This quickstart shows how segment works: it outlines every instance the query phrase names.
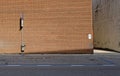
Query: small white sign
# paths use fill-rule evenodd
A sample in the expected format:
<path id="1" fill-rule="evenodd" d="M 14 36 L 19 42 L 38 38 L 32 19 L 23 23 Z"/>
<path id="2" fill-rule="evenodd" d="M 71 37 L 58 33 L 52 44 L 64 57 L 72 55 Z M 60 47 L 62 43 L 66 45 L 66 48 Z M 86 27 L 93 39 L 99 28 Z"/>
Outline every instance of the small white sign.
<path id="1" fill-rule="evenodd" d="M 88 34 L 88 39 L 92 39 L 92 35 L 90 34 Z"/>

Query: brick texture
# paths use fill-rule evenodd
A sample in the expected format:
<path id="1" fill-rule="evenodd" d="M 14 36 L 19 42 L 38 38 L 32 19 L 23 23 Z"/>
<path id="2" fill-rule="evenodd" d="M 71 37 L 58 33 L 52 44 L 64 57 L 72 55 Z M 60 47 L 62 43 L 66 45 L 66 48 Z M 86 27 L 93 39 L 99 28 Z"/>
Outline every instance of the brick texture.
<path id="1" fill-rule="evenodd" d="M 25 49 L 25 53 L 92 53 L 93 46 L 93 37 L 92 38 L 92 39 L 88 39 L 88 34 L 92 34 L 93 35 L 92 22 L 92 5 L 91 0 L 0 0 L 0 53 L 20 53 L 21 47 L 20 49 L 21 41 L 21 32 L 19 29 L 19 24 L 20 14 L 24 13 L 24 33 L 23 38 L 24 36 L 24 42 L 26 46 Z"/>

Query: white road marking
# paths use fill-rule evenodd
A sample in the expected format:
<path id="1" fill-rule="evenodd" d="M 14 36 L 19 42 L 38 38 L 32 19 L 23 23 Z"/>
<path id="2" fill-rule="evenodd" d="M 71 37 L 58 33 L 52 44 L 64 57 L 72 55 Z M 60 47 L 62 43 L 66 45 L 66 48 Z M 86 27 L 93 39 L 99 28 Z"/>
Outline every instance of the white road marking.
<path id="1" fill-rule="evenodd" d="M 72 64 L 64 65 L 60 64 L 62 65 L 56 64 L 49 64 L 51 65 L 47 64 L 39 64 L 35 65 L 37 64 L 33 65 L 35 64 L 31 65 L 26 65 L 28 64 L 24 65 L 20 64 L 22 65 L 14 65 L 10 64 L 12 65 L 0 65 L 0 67 L 8 66 L 9 67 L 15 67 L 28 66 L 28 67 L 31 66 L 35 67 L 33 66 L 37 67 L 35 66 L 42 67 L 67 67 L 65 66 L 70 67 L 85 67 L 89 66 L 87 67 L 92 66 L 90 67 L 95 66 L 96 66 L 100 67 L 98 66 L 102 67 L 101 66 L 106 67 L 110 67 L 117 66 L 113 64 L 109 64 L 99 65 L 88 65 L 84 64 L 86 65 L 82 64 Z"/>
<path id="2" fill-rule="evenodd" d="M 21 65 L 5 65 L 8 66 L 23 66 Z"/>
<path id="3" fill-rule="evenodd" d="M 83 66 L 87 66 L 85 65 L 71 65 L 72 67 Z"/>

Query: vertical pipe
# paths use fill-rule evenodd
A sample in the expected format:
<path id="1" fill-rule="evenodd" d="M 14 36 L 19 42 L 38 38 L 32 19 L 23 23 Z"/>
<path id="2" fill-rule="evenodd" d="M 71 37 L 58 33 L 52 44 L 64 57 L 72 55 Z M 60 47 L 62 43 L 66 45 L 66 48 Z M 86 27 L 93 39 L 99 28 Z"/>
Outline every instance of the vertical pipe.
<path id="1" fill-rule="evenodd" d="M 24 27 L 24 22 L 23 13 L 20 18 L 20 25 L 21 37 L 21 53 L 24 53 L 24 50 L 25 48 L 23 36 L 24 36 L 24 30 L 23 25 Z"/>

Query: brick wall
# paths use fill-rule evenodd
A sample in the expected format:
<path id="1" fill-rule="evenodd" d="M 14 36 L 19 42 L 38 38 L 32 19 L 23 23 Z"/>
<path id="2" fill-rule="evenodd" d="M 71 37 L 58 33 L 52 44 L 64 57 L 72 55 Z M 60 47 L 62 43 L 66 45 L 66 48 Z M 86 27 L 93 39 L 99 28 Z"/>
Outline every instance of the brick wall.
<path id="1" fill-rule="evenodd" d="M 93 39 L 89 40 L 88 38 L 88 34 L 92 34 L 92 23 L 91 0 L 0 0 L 0 53 L 20 53 L 21 37 L 21 31 L 19 31 L 19 24 L 20 14 L 24 13 L 24 42 L 26 46 L 25 49 L 25 53 L 92 53 L 93 45 Z"/>

